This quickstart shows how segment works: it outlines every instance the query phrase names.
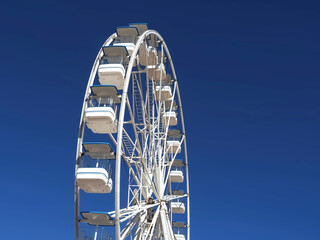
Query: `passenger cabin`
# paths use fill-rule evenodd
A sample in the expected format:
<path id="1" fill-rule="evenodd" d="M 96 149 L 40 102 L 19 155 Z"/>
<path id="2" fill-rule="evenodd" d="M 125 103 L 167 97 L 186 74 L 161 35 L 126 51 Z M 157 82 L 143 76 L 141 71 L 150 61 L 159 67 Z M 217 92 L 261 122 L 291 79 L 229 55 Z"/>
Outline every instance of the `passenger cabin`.
<path id="1" fill-rule="evenodd" d="M 157 101 L 158 100 L 167 102 L 167 101 L 171 103 L 171 100 L 173 96 L 171 85 L 172 85 L 173 81 L 171 77 L 171 75 L 167 74 L 165 78 L 160 81 L 157 81 L 156 84 L 155 93 Z"/>
<path id="2" fill-rule="evenodd" d="M 139 63 L 143 66 L 151 65 L 154 66 L 158 64 L 158 57 L 156 47 L 154 43 L 153 42 L 155 41 L 150 41 L 151 39 L 151 36 L 149 36 L 150 39 L 148 39 L 142 43 L 139 49 L 139 55 L 138 53 L 139 59 Z M 139 35 L 143 34 L 144 32 L 148 30 L 148 28 L 147 23 L 130 23 L 129 26 L 131 27 L 135 27 L 138 29 Z M 149 42 L 153 45 L 148 45 L 148 43 Z M 152 37 L 153 40 L 155 38 L 153 37 Z"/>
<path id="3" fill-rule="evenodd" d="M 116 87 L 108 85 L 95 85 L 91 87 L 91 95 L 89 99 L 88 105 L 85 111 L 85 117 L 86 123 L 88 128 L 92 130 L 92 132 L 101 134 L 106 133 L 113 133 L 117 132 L 117 108 L 116 104 L 120 103 L 120 96 Z"/>
<path id="4" fill-rule="evenodd" d="M 161 101 L 164 101 L 164 107 L 166 111 L 162 116 L 162 123 L 167 126 L 174 126 L 178 124 L 177 111 L 178 107 L 176 102 L 172 100 L 172 94 L 171 87 L 172 81 L 170 76 L 168 75 L 167 75 L 165 80 L 161 81 L 161 86 L 158 80 L 156 88 L 155 94 L 156 92 L 156 98 Z M 168 81 L 168 76 L 169 76 L 169 80 Z"/>
<path id="5" fill-rule="evenodd" d="M 109 225 L 105 226 L 93 225 L 87 225 L 81 224 L 79 230 L 78 235 L 78 239 L 81 240 L 112 240 L 112 235 L 111 237 Z M 85 221 L 84 219 L 81 219 L 80 222 L 84 221 L 83 223 L 87 223 Z"/>
<path id="6" fill-rule="evenodd" d="M 165 112 L 162 116 L 162 123 L 166 125 L 173 126 L 177 125 L 177 115 L 175 111 L 167 111 L 169 112 Z"/>
<path id="7" fill-rule="evenodd" d="M 128 58 L 129 54 L 127 48 L 124 46 L 106 46 L 102 48 L 104 54 L 101 60 L 101 64 L 99 66 L 98 71 L 99 81 L 101 85 L 114 85 L 118 89 L 123 89 L 125 76 L 126 70 L 125 72 L 125 67 L 128 62 Z"/>
<path id="8" fill-rule="evenodd" d="M 180 140 L 182 135 L 180 131 L 181 130 L 169 129 L 167 135 L 168 139 L 166 143 L 167 148 L 167 152 L 173 154 L 182 152 L 181 151 L 181 147 Z"/>
<path id="9" fill-rule="evenodd" d="M 171 100 L 166 101 L 164 102 L 164 106 L 166 111 L 170 111 L 170 109 L 173 110 L 177 110 L 178 108 L 178 106 L 176 102 Z"/>
<path id="10" fill-rule="evenodd" d="M 155 47 L 147 45 L 147 41 L 144 41 L 141 45 L 139 49 L 139 63 L 144 66 L 149 66 L 153 68 L 158 64 L 158 60 L 157 51 Z"/>
<path id="11" fill-rule="evenodd" d="M 83 223 L 88 223 L 89 225 L 100 226 L 114 226 L 115 224 L 115 222 L 107 212 L 90 211 L 88 212 L 81 212 L 81 216 L 84 217 L 79 221 Z"/>
<path id="12" fill-rule="evenodd" d="M 180 233 L 180 229 L 188 228 L 187 227 L 187 225 L 183 222 L 172 222 L 172 225 L 173 227 L 178 229 L 177 233 L 174 234 L 176 240 L 184 240 L 186 239 L 184 234 Z"/>
<path id="13" fill-rule="evenodd" d="M 130 57 L 134 50 L 137 39 L 139 35 L 139 32 L 137 27 L 133 26 L 120 26 L 122 27 L 117 27 L 116 30 L 117 36 L 114 43 L 113 42 L 113 46 L 122 46 L 126 47 Z"/>
<path id="14" fill-rule="evenodd" d="M 156 65 L 148 65 L 148 75 L 149 79 L 157 81 L 164 80 L 166 76 L 166 74 L 165 65 L 163 63 L 159 63 Z"/>
<path id="15" fill-rule="evenodd" d="M 109 159 L 115 159 L 115 154 L 112 149 L 109 143 L 98 142 L 96 143 L 83 143 L 83 147 L 85 151 L 79 160 L 79 166 L 76 173 L 76 182 L 79 188 L 83 190 L 88 193 L 110 193 L 112 190 L 112 180 L 110 175 L 107 170 L 108 166 L 107 161 Z"/>
<path id="16" fill-rule="evenodd" d="M 131 27 L 135 27 L 137 28 L 140 35 L 141 35 L 146 31 L 148 30 L 148 24 L 146 23 L 129 23 L 130 28 Z"/>
<path id="17" fill-rule="evenodd" d="M 176 195 L 180 196 L 185 195 L 185 192 L 182 190 L 173 190 L 172 193 L 172 195 Z"/>
<path id="18" fill-rule="evenodd" d="M 185 240 L 186 239 L 184 235 L 182 234 L 174 234 L 176 240 Z"/>
<path id="19" fill-rule="evenodd" d="M 171 182 L 182 183 L 184 180 L 184 176 L 183 171 L 177 169 L 183 167 L 185 166 L 184 161 L 175 159 L 173 163 L 172 162 L 172 167 L 175 167 L 176 169 L 177 170 L 172 170 L 170 173 L 170 178 Z M 183 193 L 180 195 L 184 195 L 184 191 Z M 179 191 L 174 191 L 177 192 Z"/>
<path id="20" fill-rule="evenodd" d="M 173 182 L 178 183 L 182 183 L 184 180 L 184 176 L 182 171 L 180 170 L 172 170 L 170 173 L 170 181 Z"/>
<path id="21" fill-rule="evenodd" d="M 171 140 L 167 141 L 168 154 L 169 153 L 173 154 L 177 153 L 180 153 L 181 151 L 181 149 L 180 142 L 175 140 Z"/>
<path id="22" fill-rule="evenodd" d="M 171 202 L 171 209 L 172 213 L 182 214 L 185 213 L 185 207 L 184 203 L 180 202 Z"/>
<path id="23" fill-rule="evenodd" d="M 172 226 L 176 228 L 185 228 L 188 226 L 183 222 L 172 222 Z"/>
<path id="24" fill-rule="evenodd" d="M 172 162 L 172 167 L 184 167 L 185 166 L 185 162 L 184 164 L 183 160 L 175 159 L 173 163 Z"/>
<path id="25" fill-rule="evenodd" d="M 168 100 L 172 98 L 172 93 L 171 86 L 156 86 L 155 92 L 157 100 L 164 101 Z"/>

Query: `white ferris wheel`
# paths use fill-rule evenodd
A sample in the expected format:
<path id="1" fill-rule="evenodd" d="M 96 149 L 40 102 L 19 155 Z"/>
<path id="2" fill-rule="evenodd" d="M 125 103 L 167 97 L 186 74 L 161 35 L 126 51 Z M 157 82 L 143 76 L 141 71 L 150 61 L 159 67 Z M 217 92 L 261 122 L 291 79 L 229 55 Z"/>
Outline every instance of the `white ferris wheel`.
<path id="1" fill-rule="evenodd" d="M 96 58 L 90 75 L 84 98 L 81 116 L 77 146 L 75 176 L 75 230 L 76 240 L 141 239 L 181 240 L 190 239 L 189 178 L 185 129 L 181 102 L 177 78 L 171 56 L 164 40 L 159 33 L 153 30 L 149 30 L 146 23 L 134 23 L 123 27 L 117 27 L 116 32 L 109 37 L 103 45 Z M 99 198 L 103 198 L 104 208 L 96 209 L 94 202 Z M 84 204 L 89 198 L 92 205 Z"/>

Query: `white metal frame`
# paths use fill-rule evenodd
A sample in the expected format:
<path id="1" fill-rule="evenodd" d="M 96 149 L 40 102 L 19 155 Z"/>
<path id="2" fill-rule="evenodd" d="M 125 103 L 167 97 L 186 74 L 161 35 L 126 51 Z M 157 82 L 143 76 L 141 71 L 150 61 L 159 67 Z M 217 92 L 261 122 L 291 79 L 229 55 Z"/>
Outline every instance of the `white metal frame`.
<path id="1" fill-rule="evenodd" d="M 172 231 L 172 227 L 169 218 L 166 203 L 174 199 L 182 198 L 186 198 L 187 228 L 187 239 L 190 240 L 190 207 L 189 180 L 187 148 L 182 106 L 177 78 L 171 56 L 164 40 L 159 33 L 153 30 L 148 30 L 139 36 L 129 62 L 126 73 L 119 114 L 117 138 L 110 134 L 109 135 L 111 139 L 117 146 L 116 153 L 115 182 L 115 210 L 109 213 L 115 220 L 115 231 L 117 240 L 123 239 L 133 228 L 137 224 L 146 221 L 146 210 L 150 208 L 156 208 L 152 221 L 149 227 L 144 229 L 139 226 L 139 239 L 152 239 L 152 233 L 156 226 L 156 222 L 160 219 L 164 239 L 175 239 Z M 156 197 L 153 204 L 141 204 L 134 206 L 129 206 L 129 194 L 130 189 L 128 189 L 128 208 L 124 209 L 120 209 L 120 195 L 121 157 L 132 162 L 132 159 L 127 158 L 124 154 L 125 150 L 123 144 L 123 135 L 127 138 L 134 147 L 133 151 L 140 152 L 141 155 L 143 151 L 139 145 L 139 140 L 133 141 L 124 128 L 124 120 L 126 108 L 132 113 L 130 101 L 128 98 L 128 91 L 130 80 L 134 73 L 132 69 L 135 63 L 139 48 L 143 44 L 145 39 L 152 35 L 156 36 L 161 45 L 162 52 L 161 63 L 163 59 L 164 50 L 170 64 L 174 81 L 173 95 L 176 95 L 178 101 L 181 125 L 182 137 L 180 143 L 183 143 L 185 168 L 186 194 L 184 195 L 175 197 L 171 196 L 163 196 L 155 190 L 155 184 L 151 183 L 151 187 Z M 78 161 L 81 155 L 81 149 L 85 126 L 85 120 L 84 118 L 87 101 L 90 94 L 90 86 L 92 86 L 99 66 L 100 58 L 104 55 L 101 48 L 95 60 L 89 79 L 83 103 L 78 136 L 75 173 L 78 168 Z M 80 204 L 79 193 L 79 188 L 75 182 L 75 230 L 76 240 L 79 240 L 79 208 Z M 109 46 L 116 36 L 116 32 L 106 40 L 103 46 Z M 121 235 L 120 222 L 128 222 Z M 152 182 L 148 174 L 141 172 L 140 179 L 144 176 Z M 134 171 L 128 162 L 129 170 L 129 176 Z M 167 175 L 164 186 L 168 183 L 169 174 Z M 171 168 L 172 163 L 170 163 L 168 173 L 169 173 Z M 177 153 L 173 154 L 173 160 L 177 154 Z M 170 106 L 172 110 L 173 101 Z M 138 240 L 138 237 L 133 238 Z M 145 238 L 142 236 L 146 234 Z"/>

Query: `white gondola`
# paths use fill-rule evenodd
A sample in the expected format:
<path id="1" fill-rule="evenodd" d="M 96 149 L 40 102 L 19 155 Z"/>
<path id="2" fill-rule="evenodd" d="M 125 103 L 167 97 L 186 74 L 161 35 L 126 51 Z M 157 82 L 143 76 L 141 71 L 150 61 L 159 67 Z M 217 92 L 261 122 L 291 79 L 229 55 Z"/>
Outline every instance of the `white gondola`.
<path id="1" fill-rule="evenodd" d="M 148 65 L 157 65 L 159 60 L 157 54 L 157 52 L 155 48 L 151 46 L 149 46 L 148 49 Z"/>
<path id="2" fill-rule="evenodd" d="M 168 111 L 170 112 L 165 112 L 162 117 L 162 123 L 166 125 L 172 126 L 177 125 L 177 116 L 176 112 L 172 111 Z"/>
<path id="3" fill-rule="evenodd" d="M 172 110 L 177 110 L 178 108 L 178 106 L 176 102 L 171 100 L 166 100 L 168 101 L 164 101 L 164 106 L 166 111 L 170 110 L 172 106 Z"/>
<path id="4" fill-rule="evenodd" d="M 113 45 L 114 46 L 125 46 L 130 56 L 131 56 L 132 52 L 134 51 L 135 45 L 136 40 L 139 35 L 139 32 L 137 27 L 131 26 L 126 26 L 124 27 L 117 27 L 116 32 L 117 32 L 117 36 L 116 40 Z"/>
<path id="5" fill-rule="evenodd" d="M 117 86 L 118 89 L 122 89 L 123 87 L 125 74 L 125 70 L 122 64 L 103 64 L 99 66 L 99 73 L 98 71 L 99 78 L 99 82 L 103 85 L 113 85 Z"/>
<path id="6" fill-rule="evenodd" d="M 83 219 L 80 220 L 80 222 L 84 223 L 88 223 L 89 225 L 100 226 L 112 226 L 114 225 L 114 221 L 111 217 L 107 212 L 103 212 L 91 211 L 89 212 L 81 212 Z"/>
<path id="7" fill-rule="evenodd" d="M 126 47 L 126 48 L 128 52 L 128 53 L 130 57 L 135 47 L 135 44 L 133 43 L 124 43 L 120 42 L 118 43 L 114 43 L 113 46 L 122 46 Z"/>
<path id="8" fill-rule="evenodd" d="M 167 140 L 167 145 L 168 153 L 180 153 L 181 151 L 181 149 L 180 142 L 175 140 L 169 140 L 168 142 Z"/>
<path id="9" fill-rule="evenodd" d="M 80 166 L 77 170 L 76 175 L 76 180 L 77 186 L 83 190 L 88 193 L 110 193 L 112 190 L 112 180 L 109 174 L 104 167 L 99 167 L 99 161 L 106 161 L 106 159 L 114 159 L 115 155 L 113 151 L 108 143 L 84 143 L 83 146 L 85 150 L 84 155 L 80 160 Z M 90 157 L 85 159 L 86 155 Z M 85 160 L 90 160 L 87 162 L 83 161 Z M 96 161 L 93 159 L 97 159 Z"/>
<path id="10" fill-rule="evenodd" d="M 176 234 L 174 235 L 176 240 L 185 240 L 185 236 L 182 234 Z"/>
<path id="11" fill-rule="evenodd" d="M 184 176 L 182 171 L 178 170 L 174 170 L 170 172 L 170 180 L 171 182 L 182 183 L 184 180 Z"/>
<path id="12" fill-rule="evenodd" d="M 151 79 L 157 81 L 164 80 L 166 78 L 166 74 L 165 65 L 163 63 L 159 63 L 159 64 L 151 66 L 148 66 L 148 75 L 149 79 Z"/>
<path id="13" fill-rule="evenodd" d="M 117 126 L 115 122 L 115 118 L 116 119 L 114 110 L 110 107 L 90 107 L 86 109 L 86 121 L 88 128 L 89 128 L 95 133 L 113 133 L 117 132 Z"/>
<path id="14" fill-rule="evenodd" d="M 109 176 L 108 172 L 103 168 L 79 168 L 77 171 L 76 175 L 77 181 L 78 186 L 86 192 L 89 193 L 110 193 L 112 190 L 112 180 Z"/>
<path id="15" fill-rule="evenodd" d="M 85 112 L 85 116 L 87 127 L 95 133 L 113 133 L 117 132 L 117 127 L 116 114 L 114 108 L 114 104 L 120 102 L 119 95 L 116 87 L 112 86 L 106 86 L 103 85 L 99 86 L 91 86 L 92 95 L 90 98 L 89 106 L 87 108 Z"/>
<path id="16" fill-rule="evenodd" d="M 171 211 L 174 213 L 182 214 L 185 213 L 185 207 L 184 203 L 180 202 L 171 202 Z"/>
<path id="17" fill-rule="evenodd" d="M 156 98 L 161 101 L 165 101 L 172 98 L 172 91 L 170 86 L 166 86 L 160 87 L 162 86 L 156 86 Z"/>
<path id="18" fill-rule="evenodd" d="M 131 27 L 135 27 L 137 28 L 140 35 L 144 33 L 144 32 L 148 30 L 148 24 L 146 23 L 130 23 L 129 26 Z"/>
<path id="19" fill-rule="evenodd" d="M 152 66 L 153 69 L 158 63 L 158 58 L 156 49 L 152 46 L 147 46 L 147 43 L 145 42 L 140 46 L 139 51 L 139 60 L 140 64 L 144 66 L 149 65 L 147 66 Z"/>
<path id="20" fill-rule="evenodd" d="M 176 158 L 172 164 L 172 167 L 184 167 L 185 165 L 183 161 L 184 160 L 177 159 Z"/>
<path id="21" fill-rule="evenodd" d="M 113 85 L 117 87 L 117 89 L 123 89 L 125 74 L 125 69 L 123 63 L 125 63 L 129 54 L 126 47 L 124 46 L 108 46 L 103 48 L 104 55 L 103 59 L 102 64 L 99 65 L 98 71 L 99 81 L 101 85 Z"/>
<path id="22" fill-rule="evenodd" d="M 172 226 L 176 228 L 185 228 L 188 226 L 183 222 L 172 222 Z"/>
<path id="23" fill-rule="evenodd" d="M 158 64 L 158 56 L 156 48 L 158 44 L 157 43 L 156 39 L 152 36 L 149 36 L 151 37 L 147 40 L 140 46 L 139 51 L 139 60 L 140 64 L 144 66 L 149 65 L 149 66 L 152 65 L 154 66 Z M 140 35 L 144 33 L 144 32 L 148 30 L 148 27 L 146 23 L 132 23 L 128 25 L 132 27 L 137 27 L 138 31 Z M 147 42 L 150 44 L 152 45 L 148 45 Z"/>
<path id="24" fill-rule="evenodd" d="M 176 195 L 180 196 L 185 195 L 185 192 L 182 190 L 173 190 L 172 193 L 172 195 Z"/>
<path id="25" fill-rule="evenodd" d="M 84 154 L 89 156 L 93 159 L 115 159 L 115 153 L 111 147 L 109 143 L 103 142 L 85 142 L 82 144 L 85 151 Z"/>

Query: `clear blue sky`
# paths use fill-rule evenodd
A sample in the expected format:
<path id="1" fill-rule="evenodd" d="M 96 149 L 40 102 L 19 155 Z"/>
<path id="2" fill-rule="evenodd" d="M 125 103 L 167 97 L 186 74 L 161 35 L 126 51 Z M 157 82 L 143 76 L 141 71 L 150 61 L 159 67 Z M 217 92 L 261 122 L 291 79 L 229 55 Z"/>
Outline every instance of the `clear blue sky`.
<path id="1" fill-rule="evenodd" d="M 191 2 L 159 1 L 38 1 L 9 1 L 1 3 L 0 28 L 1 124 L 1 170 L 0 219 L 1 239 L 74 239 L 73 210 L 73 188 L 76 141 L 83 95 L 92 64 L 101 45 L 117 26 L 133 22 L 148 22 L 150 27 L 159 31 L 165 39 L 173 57 L 180 85 L 187 131 L 190 163 L 191 205 L 191 239 L 236 240 L 320 240 L 320 174 L 319 149 L 320 59 L 319 4 L 315 1 L 195 1 Z"/>

